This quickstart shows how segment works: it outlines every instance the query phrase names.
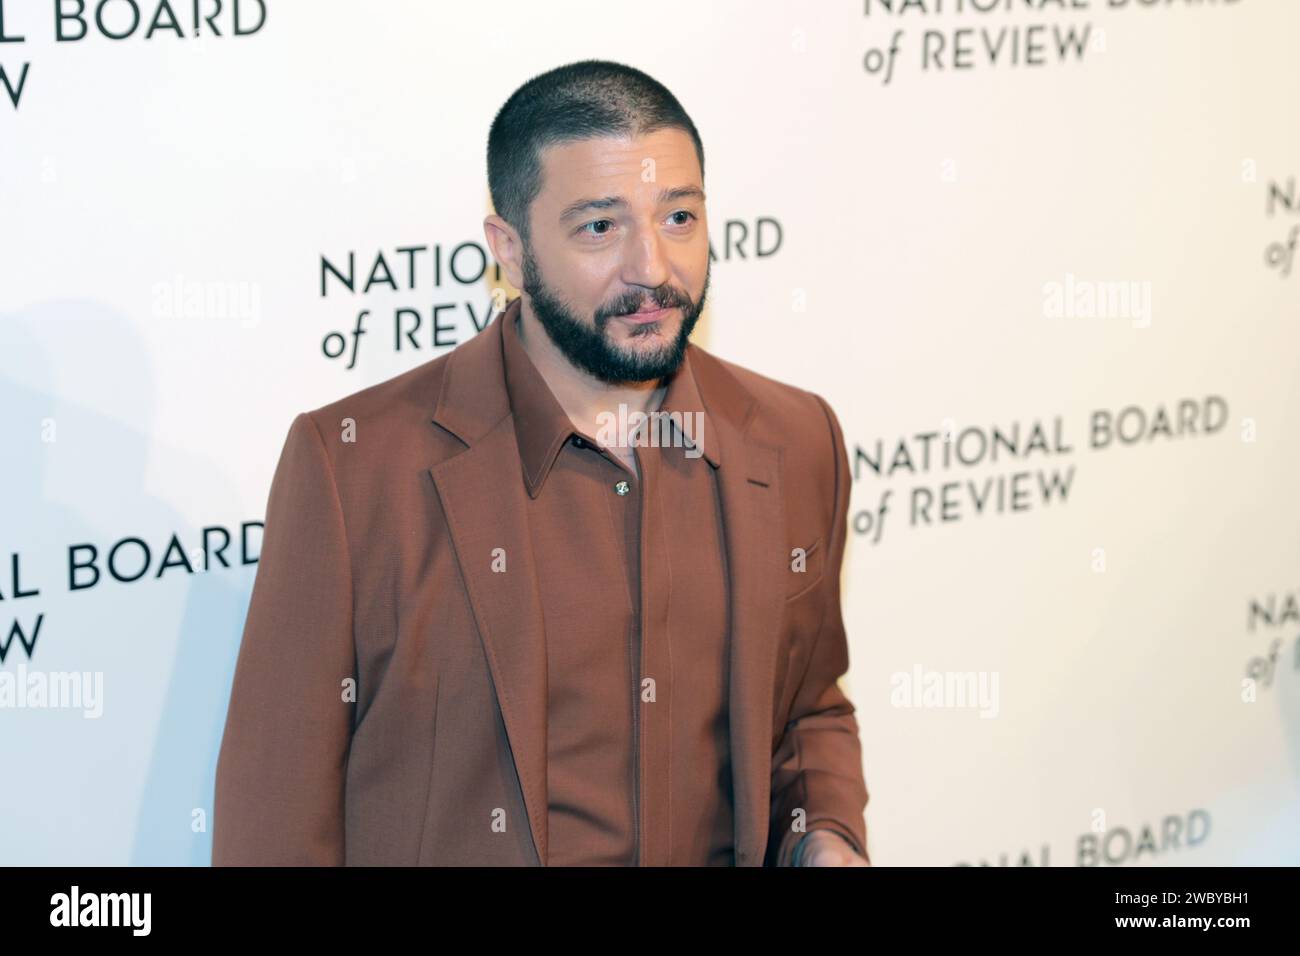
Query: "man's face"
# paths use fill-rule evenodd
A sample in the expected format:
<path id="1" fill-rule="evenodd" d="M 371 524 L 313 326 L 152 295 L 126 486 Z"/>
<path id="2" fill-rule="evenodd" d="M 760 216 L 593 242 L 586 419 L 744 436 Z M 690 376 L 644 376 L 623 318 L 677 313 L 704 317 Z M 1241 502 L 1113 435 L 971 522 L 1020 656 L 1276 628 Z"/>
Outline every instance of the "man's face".
<path id="1" fill-rule="evenodd" d="M 531 240 L 524 249 L 522 290 L 549 336 L 573 365 L 604 381 L 614 383 L 656 380 L 676 371 L 705 302 L 709 277 L 707 224 L 700 170 L 692 139 L 685 131 L 669 129 L 634 138 L 599 137 L 550 147 L 542 153 L 542 187 L 530 210 Z"/>

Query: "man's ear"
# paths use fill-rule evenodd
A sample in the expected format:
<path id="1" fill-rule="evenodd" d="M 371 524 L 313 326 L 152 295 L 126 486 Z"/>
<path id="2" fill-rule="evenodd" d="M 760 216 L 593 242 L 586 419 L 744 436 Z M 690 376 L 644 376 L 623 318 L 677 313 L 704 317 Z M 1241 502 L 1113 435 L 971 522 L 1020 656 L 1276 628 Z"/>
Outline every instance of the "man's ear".
<path id="1" fill-rule="evenodd" d="M 508 281 L 513 288 L 523 290 L 523 245 L 518 233 L 506 220 L 495 214 L 489 214 L 484 221 L 485 238 L 494 258 L 500 265 Z"/>

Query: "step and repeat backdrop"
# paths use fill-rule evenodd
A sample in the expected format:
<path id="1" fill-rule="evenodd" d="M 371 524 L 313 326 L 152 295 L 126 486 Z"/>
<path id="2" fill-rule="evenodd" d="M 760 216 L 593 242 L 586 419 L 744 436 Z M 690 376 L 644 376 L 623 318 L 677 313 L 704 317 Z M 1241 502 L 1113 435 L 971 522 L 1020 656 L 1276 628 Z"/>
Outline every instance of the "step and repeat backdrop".
<path id="1" fill-rule="evenodd" d="M 877 865 L 1118 866 L 1300 864 L 1300 140 L 1299 5 L 1288 0 L 897 0 L 429 3 L 412 0 L 0 0 L 0 864 L 208 864 L 214 773 L 233 670 L 258 559 L 269 483 L 293 416 L 446 354 L 486 325 L 502 282 L 484 241 L 486 133 L 497 108 L 529 76 L 592 56 L 632 64 L 665 82 L 695 119 L 706 149 L 713 284 L 696 341 L 721 356 L 825 396 L 840 416 L 855 477 L 843 582 L 852 667 L 843 680 L 861 723 L 871 853 Z"/>

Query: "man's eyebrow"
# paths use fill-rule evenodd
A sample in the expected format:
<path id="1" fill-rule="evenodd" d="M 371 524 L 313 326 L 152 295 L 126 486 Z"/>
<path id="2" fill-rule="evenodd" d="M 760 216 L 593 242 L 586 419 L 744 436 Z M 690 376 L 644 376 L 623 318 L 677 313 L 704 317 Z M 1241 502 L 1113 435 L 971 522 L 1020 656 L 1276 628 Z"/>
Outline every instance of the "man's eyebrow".
<path id="1" fill-rule="evenodd" d="M 561 222 L 577 217 L 587 211 L 626 207 L 627 203 L 622 197 L 614 196 L 580 199 L 566 206 L 559 217 Z M 705 193 L 700 187 L 688 185 L 661 190 L 657 197 L 657 203 L 662 204 L 687 199 L 705 200 Z"/>

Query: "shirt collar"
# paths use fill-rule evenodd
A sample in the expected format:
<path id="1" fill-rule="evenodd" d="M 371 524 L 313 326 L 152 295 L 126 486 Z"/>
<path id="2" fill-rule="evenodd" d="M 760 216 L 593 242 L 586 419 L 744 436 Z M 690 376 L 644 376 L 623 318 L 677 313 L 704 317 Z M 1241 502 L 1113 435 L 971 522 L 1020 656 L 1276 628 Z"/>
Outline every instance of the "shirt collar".
<path id="1" fill-rule="evenodd" d="M 521 309 L 513 309 L 501 315 L 505 383 L 511 407 L 526 485 L 531 496 L 535 498 L 539 493 L 561 448 L 575 433 L 594 443 L 594 436 L 584 435 L 576 429 L 522 345 L 515 322 L 521 319 Z M 681 365 L 670 379 L 659 411 L 675 413 L 668 418 L 672 434 L 680 437 L 684 446 L 695 449 L 716 468 L 720 466 L 719 450 L 690 362 L 692 347 L 688 346 Z"/>

